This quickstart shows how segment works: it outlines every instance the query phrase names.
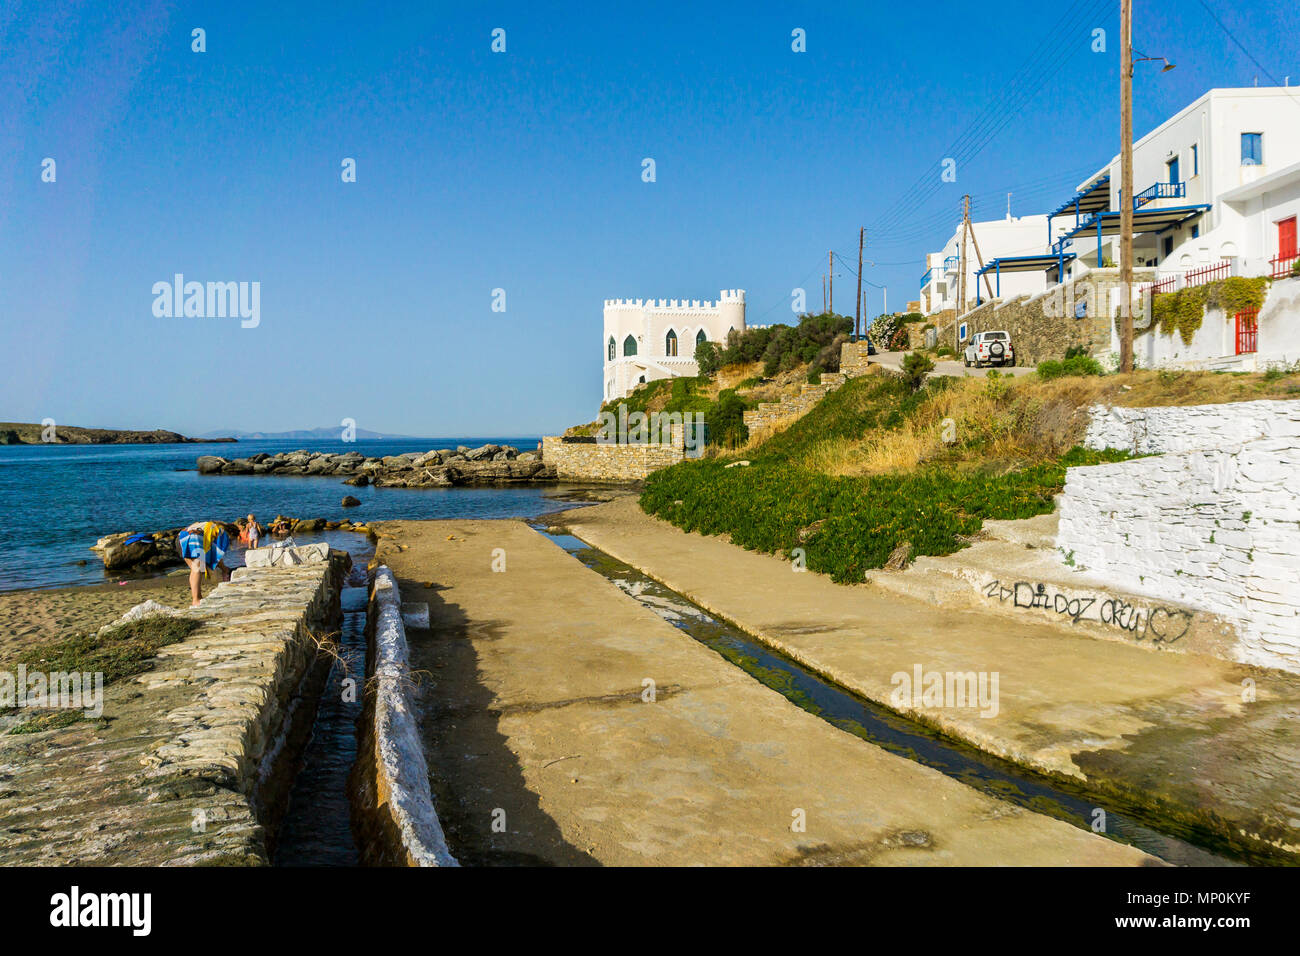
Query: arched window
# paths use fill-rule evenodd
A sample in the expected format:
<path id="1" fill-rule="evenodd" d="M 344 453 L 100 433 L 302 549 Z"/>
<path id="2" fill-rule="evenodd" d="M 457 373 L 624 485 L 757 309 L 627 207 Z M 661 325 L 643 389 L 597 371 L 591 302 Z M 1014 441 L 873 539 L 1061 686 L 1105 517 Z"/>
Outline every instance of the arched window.
<path id="1" fill-rule="evenodd" d="M 609 361 L 613 361 L 616 356 L 616 343 L 614 337 L 611 336 L 608 341 L 608 345 L 607 349 Z"/>
<path id="2" fill-rule="evenodd" d="M 697 346 L 703 342 L 707 341 L 707 337 L 706 333 L 704 329 L 700 329 L 696 337 L 696 342 Z"/>
<path id="3" fill-rule="evenodd" d="M 637 346 L 635 337 L 630 334 L 625 338 L 623 344 L 623 356 L 635 356 L 637 353 Z"/>
<path id="4" fill-rule="evenodd" d="M 678 355 L 678 339 L 675 331 L 670 329 L 667 333 L 665 340 L 665 356 L 674 357 Z"/>

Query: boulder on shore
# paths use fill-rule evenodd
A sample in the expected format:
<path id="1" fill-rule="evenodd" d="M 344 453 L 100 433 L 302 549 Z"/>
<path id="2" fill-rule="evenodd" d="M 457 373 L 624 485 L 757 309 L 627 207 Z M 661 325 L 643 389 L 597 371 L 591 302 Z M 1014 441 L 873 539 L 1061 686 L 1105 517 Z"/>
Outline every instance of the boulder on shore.
<path id="1" fill-rule="evenodd" d="M 200 456 L 197 460 L 197 467 L 199 474 L 213 474 L 220 473 L 225 466 L 230 463 L 226 459 L 218 456 L 206 456 Z"/>

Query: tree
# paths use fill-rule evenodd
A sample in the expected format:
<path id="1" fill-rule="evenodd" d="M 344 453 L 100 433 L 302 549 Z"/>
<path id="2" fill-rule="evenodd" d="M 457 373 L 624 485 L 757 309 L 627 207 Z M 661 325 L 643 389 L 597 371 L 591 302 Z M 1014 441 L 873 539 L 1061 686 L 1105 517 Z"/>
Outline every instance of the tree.
<path id="1" fill-rule="evenodd" d="M 695 351 L 694 358 L 701 374 L 713 376 L 722 365 L 721 358 L 721 351 L 717 343 L 705 340 L 698 342 Z"/>

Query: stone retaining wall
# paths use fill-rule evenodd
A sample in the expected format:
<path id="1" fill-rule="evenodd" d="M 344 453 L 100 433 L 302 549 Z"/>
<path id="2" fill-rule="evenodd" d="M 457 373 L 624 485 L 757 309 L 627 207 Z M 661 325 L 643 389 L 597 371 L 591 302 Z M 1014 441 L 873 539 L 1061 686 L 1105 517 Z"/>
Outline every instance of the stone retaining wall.
<path id="1" fill-rule="evenodd" d="M 562 480 L 625 482 L 642 480 L 654 471 L 676 464 L 686 457 L 684 443 L 678 440 L 672 444 L 625 444 L 578 442 L 564 442 L 559 436 L 543 437 L 543 459 L 548 466 L 553 466 L 557 477 Z"/>
<path id="2" fill-rule="evenodd" d="M 1111 350 L 1114 331 L 1114 318 L 1120 305 L 1118 269 L 1094 269 L 1077 279 L 1032 296 L 990 300 L 961 316 L 958 322 L 966 322 L 968 339 L 979 331 L 1005 330 L 1010 332 L 1018 366 L 1032 366 L 1044 360 L 1063 358 L 1071 346 L 1084 346 L 1090 354 L 1099 355 Z M 1134 288 L 1154 280 L 1155 269 L 1134 269 Z"/>
<path id="3" fill-rule="evenodd" d="M 300 748 L 308 736 L 329 661 L 318 646 L 341 623 L 339 596 L 349 556 L 335 551 L 328 561 L 290 568 L 236 571 L 232 581 L 218 585 L 197 608 L 179 612 L 203 623 L 183 641 L 162 648 L 151 671 L 105 688 L 104 723 L 82 720 L 65 727 L 28 735 L 0 737 L 0 762 L 6 777 L 0 792 L 0 865 L 263 865 L 269 863 Z"/>
<path id="4" fill-rule="evenodd" d="M 1235 624 L 1240 637 L 1227 656 L 1237 661 L 1300 672 L 1300 499 L 1294 479 L 1300 472 L 1300 428 L 1296 428 L 1298 402 L 1256 402 L 1233 405 L 1111 410 L 1095 415 L 1086 440 L 1094 447 L 1126 447 L 1138 452 L 1165 452 L 1157 456 L 1111 465 L 1069 469 L 1061 503 L 1057 546 L 1090 571 L 1120 583 L 1127 590 L 1209 612 Z"/>
<path id="5" fill-rule="evenodd" d="M 363 862 L 371 865 L 456 866 L 432 802 L 428 771 L 411 696 L 412 680 L 400 596 L 395 578 L 388 568 L 380 565 L 374 572 L 368 616 L 367 687 L 357 761 L 350 779 L 359 830 L 363 837 Z"/>
<path id="6" fill-rule="evenodd" d="M 865 342 L 861 350 L 856 349 L 856 344 L 845 343 L 842 347 L 842 359 L 851 347 L 856 350 L 852 354 L 853 364 L 848 372 L 842 370 L 836 373 L 821 373 L 819 384 L 805 383 L 797 396 L 777 402 L 759 403 L 757 408 L 743 412 L 743 423 L 752 431 L 775 431 L 792 424 L 804 415 L 830 392 L 840 387 L 848 378 L 868 373 L 867 368 L 878 370 L 878 366 L 858 366 L 858 355 L 866 356 Z"/>

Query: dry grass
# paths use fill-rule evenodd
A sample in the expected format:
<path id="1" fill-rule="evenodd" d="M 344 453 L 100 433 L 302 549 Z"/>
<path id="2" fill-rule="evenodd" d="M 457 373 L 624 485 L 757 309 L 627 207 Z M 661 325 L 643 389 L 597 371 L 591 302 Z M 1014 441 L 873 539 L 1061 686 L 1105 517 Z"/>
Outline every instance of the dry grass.
<path id="1" fill-rule="evenodd" d="M 1098 403 L 1133 407 L 1155 405 L 1175 406 L 1300 397 L 1300 375 L 1228 375 L 1203 372 L 1142 371 L 1130 375 L 1097 377 L 1068 377 L 1043 382 L 1034 377 L 994 383 L 974 378 L 960 379 L 923 402 L 898 427 L 872 429 L 852 439 L 829 439 L 814 446 L 805 461 L 812 470 L 835 476 L 860 476 L 910 470 L 925 462 L 941 460 L 956 464 L 1036 461 L 1060 456 L 1082 440 L 1091 406 Z M 753 436 L 746 450 L 754 450 L 768 435 Z"/>
<path id="2" fill-rule="evenodd" d="M 987 379 L 961 378 L 925 400 L 895 428 L 873 428 L 852 439 L 828 439 L 813 446 L 804 463 L 811 469 L 831 476 L 863 476 L 909 470 L 932 460 L 994 468 L 1000 463 L 1024 463 L 1058 457 L 1081 441 L 1087 426 L 1089 408 L 1096 403 L 1129 407 L 1173 406 L 1300 398 L 1300 372 L 1229 374 L 1206 372 L 1141 371 L 1126 375 L 1068 377 L 1045 381 L 1032 377 L 990 383 Z M 744 451 L 755 451 L 772 432 L 752 435 Z"/>

